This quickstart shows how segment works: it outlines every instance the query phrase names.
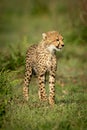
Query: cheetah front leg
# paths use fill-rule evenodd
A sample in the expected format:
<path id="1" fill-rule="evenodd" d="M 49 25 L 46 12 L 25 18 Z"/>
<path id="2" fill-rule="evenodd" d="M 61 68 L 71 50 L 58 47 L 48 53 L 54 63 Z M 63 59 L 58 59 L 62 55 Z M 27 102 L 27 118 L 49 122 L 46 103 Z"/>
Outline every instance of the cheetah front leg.
<path id="1" fill-rule="evenodd" d="M 25 100 L 28 101 L 29 95 L 29 87 L 28 86 L 30 82 L 32 73 L 32 69 L 27 62 L 26 66 L 25 75 L 24 84 L 23 91 L 23 95 Z"/>
<path id="2" fill-rule="evenodd" d="M 55 71 L 51 71 L 49 75 L 49 104 L 51 105 L 55 104 Z"/>
<path id="3" fill-rule="evenodd" d="M 39 93 L 39 99 L 45 101 L 47 100 L 47 97 L 45 87 L 45 75 L 40 75 L 38 76 L 39 86 L 39 90 L 38 95 Z"/>

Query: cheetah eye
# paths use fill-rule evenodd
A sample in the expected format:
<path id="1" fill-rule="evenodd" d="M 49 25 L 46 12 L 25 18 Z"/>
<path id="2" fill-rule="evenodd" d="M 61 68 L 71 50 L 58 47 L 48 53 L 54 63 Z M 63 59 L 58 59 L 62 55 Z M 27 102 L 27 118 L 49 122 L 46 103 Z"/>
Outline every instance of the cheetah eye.
<path id="1" fill-rule="evenodd" d="M 56 39 L 56 41 L 59 41 L 59 39 Z"/>

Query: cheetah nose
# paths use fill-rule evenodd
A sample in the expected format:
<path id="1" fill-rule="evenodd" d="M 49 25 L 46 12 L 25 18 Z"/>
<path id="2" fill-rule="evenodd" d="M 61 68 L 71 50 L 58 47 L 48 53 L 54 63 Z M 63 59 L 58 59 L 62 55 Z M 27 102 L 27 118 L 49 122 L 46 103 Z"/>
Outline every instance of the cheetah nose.
<path id="1" fill-rule="evenodd" d="M 62 47 L 64 47 L 64 44 L 62 44 Z"/>

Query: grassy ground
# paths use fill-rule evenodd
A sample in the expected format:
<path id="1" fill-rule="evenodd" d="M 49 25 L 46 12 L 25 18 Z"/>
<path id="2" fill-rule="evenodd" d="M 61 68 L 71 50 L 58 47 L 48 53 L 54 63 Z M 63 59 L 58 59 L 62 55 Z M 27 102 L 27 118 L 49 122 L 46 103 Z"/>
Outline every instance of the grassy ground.
<path id="1" fill-rule="evenodd" d="M 17 130 L 15 129 L 22 130 L 38 130 L 49 130 L 47 129 L 56 130 L 86 130 L 87 128 L 87 79 L 87 75 L 86 68 L 87 64 L 86 57 L 87 56 L 86 51 L 87 47 L 86 46 L 78 45 L 66 45 L 64 49 L 59 53 L 58 51 L 57 55 L 59 58 L 58 68 L 57 72 L 56 81 L 56 103 L 54 107 L 50 107 L 47 103 L 43 103 L 39 102 L 38 96 L 38 92 L 37 81 L 36 77 L 33 77 L 30 86 L 30 99 L 28 103 L 27 103 L 23 101 L 22 92 L 23 83 L 24 69 L 24 65 L 21 65 L 19 68 L 12 71 L 4 71 L 2 75 L 5 81 L 2 80 L 7 87 L 7 97 L 4 100 L 6 106 L 5 111 L 5 115 L 3 119 L 3 130 L 11 130 L 9 129 Z M 47 85 L 47 93 L 48 91 L 48 83 Z M 12 89 L 8 91 L 8 88 Z M 6 76 L 6 81 L 5 79 Z"/>
<path id="2" fill-rule="evenodd" d="M 67 14 L 63 12 L 62 14 L 44 15 L 39 15 L 34 17 L 29 15 L 26 13 L 21 15 L 17 14 L 13 11 L 12 14 L 8 12 L 4 12 L 5 10 L 0 15 L 1 19 L 2 18 L 1 22 L 0 27 L 2 27 L 2 31 L 0 31 L 0 124 L 1 130 L 87 130 L 87 45 L 83 43 L 79 42 L 80 38 L 75 28 L 73 28 L 71 24 Z M 55 87 L 56 91 L 56 104 L 52 108 L 49 104 L 40 102 L 38 98 L 38 92 L 37 79 L 33 75 L 30 87 L 30 99 L 28 103 L 24 102 L 22 93 L 24 73 L 25 63 L 25 54 L 27 47 L 33 43 L 40 41 L 41 37 L 41 33 L 50 30 L 59 30 L 64 37 L 65 46 L 63 50 L 57 53 L 58 63 L 58 68 L 56 78 L 56 83 Z M 46 88 L 49 94 L 49 88 L 47 83 Z"/>

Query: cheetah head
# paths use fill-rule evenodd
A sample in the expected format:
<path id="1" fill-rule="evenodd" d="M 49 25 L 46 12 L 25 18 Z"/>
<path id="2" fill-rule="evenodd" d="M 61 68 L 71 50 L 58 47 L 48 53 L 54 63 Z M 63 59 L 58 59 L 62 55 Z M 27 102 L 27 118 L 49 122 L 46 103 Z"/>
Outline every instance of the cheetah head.
<path id="1" fill-rule="evenodd" d="M 59 51 L 64 47 L 63 37 L 56 31 L 50 31 L 46 33 L 44 33 L 42 34 L 43 40 L 45 45 L 50 52 Z"/>

